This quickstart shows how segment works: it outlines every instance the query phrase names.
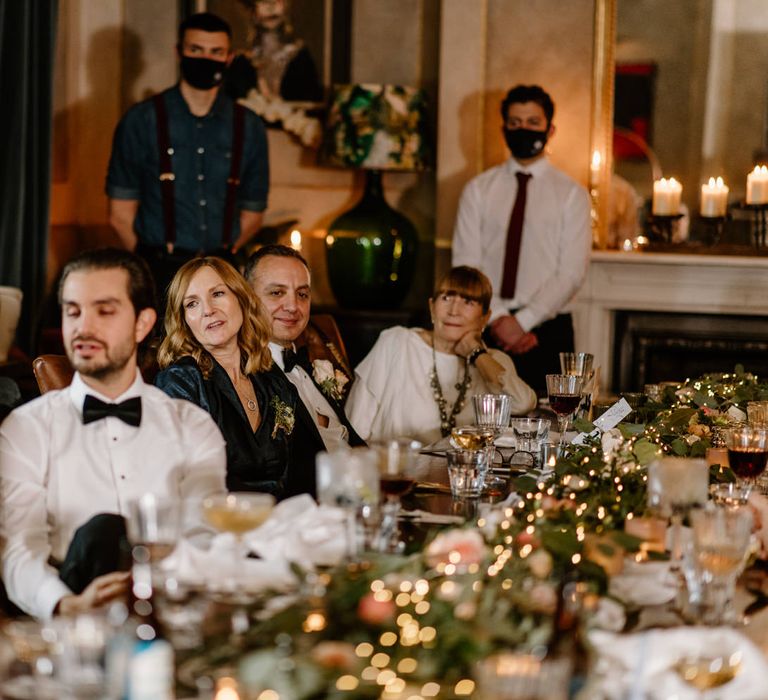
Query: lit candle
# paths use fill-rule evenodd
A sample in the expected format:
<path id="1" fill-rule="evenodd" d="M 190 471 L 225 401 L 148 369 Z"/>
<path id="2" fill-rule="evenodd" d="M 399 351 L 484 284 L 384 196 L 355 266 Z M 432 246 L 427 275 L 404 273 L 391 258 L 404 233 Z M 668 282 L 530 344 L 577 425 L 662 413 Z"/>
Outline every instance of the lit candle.
<path id="1" fill-rule="evenodd" d="M 747 185 L 746 204 L 763 204 L 768 203 L 768 167 L 763 166 L 756 166 L 752 172 L 747 175 Z"/>
<path id="2" fill-rule="evenodd" d="M 729 465 L 728 452 L 726 447 L 709 447 L 706 451 L 706 461 L 709 466 L 718 465 L 722 467 L 728 467 Z"/>
<path id="3" fill-rule="evenodd" d="M 673 178 L 666 179 L 662 178 L 654 182 L 653 191 L 652 211 L 653 215 L 662 216 L 679 215 L 680 208 L 682 185 Z"/>
<path id="4" fill-rule="evenodd" d="M 302 248 L 302 236 L 300 230 L 295 229 L 290 232 L 290 243 L 292 248 L 297 251 L 300 252 Z"/>
<path id="5" fill-rule="evenodd" d="M 717 177 L 717 179 L 710 177 L 708 183 L 701 186 L 701 193 L 700 212 L 702 217 L 725 217 L 727 210 L 727 204 L 729 189 L 724 183 L 722 177 Z"/>
<path id="6" fill-rule="evenodd" d="M 599 180 L 602 158 L 599 150 L 595 150 L 592 155 L 590 167 L 590 186 L 594 188 L 598 185 Z"/>
<path id="7" fill-rule="evenodd" d="M 650 551 L 665 552 L 666 533 L 667 525 L 666 520 L 650 517 L 636 517 L 625 521 L 625 532 L 644 541 L 640 546 L 640 551 L 646 554 Z"/>

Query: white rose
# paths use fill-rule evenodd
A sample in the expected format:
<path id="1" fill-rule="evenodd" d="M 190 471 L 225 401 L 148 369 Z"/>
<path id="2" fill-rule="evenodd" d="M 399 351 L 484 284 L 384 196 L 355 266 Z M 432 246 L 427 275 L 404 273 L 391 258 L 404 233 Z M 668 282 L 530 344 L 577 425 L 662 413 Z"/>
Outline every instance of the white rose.
<path id="1" fill-rule="evenodd" d="M 611 457 L 616 451 L 617 453 L 624 441 L 620 431 L 615 428 L 613 428 L 603 433 L 601 437 L 601 445 L 606 457 Z"/>
<path id="2" fill-rule="evenodd" d="M 332 363 L 327 360 L 318 359 L 313 362 L 313 377 L 318 384 L 321 384 L 329 380 L 334 380 L 334 369 Z"/>

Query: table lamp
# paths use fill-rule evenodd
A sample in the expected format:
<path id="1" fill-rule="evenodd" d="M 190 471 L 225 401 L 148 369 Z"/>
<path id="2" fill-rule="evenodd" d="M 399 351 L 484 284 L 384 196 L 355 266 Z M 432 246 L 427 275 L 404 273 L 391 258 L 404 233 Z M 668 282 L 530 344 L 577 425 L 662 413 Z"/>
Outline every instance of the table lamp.
<path id="1" fill-rule="evenodd" d="M 424 92 L 418 89 L 392 85 L 357 84 L 335 86 L 327 124 L 325 158 L 329 164 L 366 170 L 366 185 L 362 198 L 348 211 L 344 212 L 330 224 L 326 238 L 327 263 L 330 284 L 339 305 L 351 308 L 384 309 L 398 307 L 407 295 L 414 274 L 418 237 L 414 225 L 385 201 L 382 188 L 382 170 L 412 171 L 426 168 L 426 105 Z"/>

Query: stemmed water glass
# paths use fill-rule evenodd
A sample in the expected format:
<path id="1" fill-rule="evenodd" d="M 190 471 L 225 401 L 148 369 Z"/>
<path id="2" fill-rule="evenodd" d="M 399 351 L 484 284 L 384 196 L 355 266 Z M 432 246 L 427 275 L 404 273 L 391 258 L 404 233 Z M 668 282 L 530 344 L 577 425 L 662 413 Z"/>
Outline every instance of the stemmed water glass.
<path id="1" fill-rule="evenodd" d="M 483 394 L 473 396 L 473 403 L 477 428 L 493 431 L 494 442 L 510 424 L 511 406 L 511 396 L 504 394 Z M 510 467 L 511 453 L 505 454 L 502 447 L 497 445 L 494 450 L 500 454 L 502 467 Z"/>
<path id="2" fill-rule="evenodd" d="M 696 568 L 701 578 L 703 586 L 704 621 L 716 625 L 726 624 L 730 616 L 736 578 L 744 566 L 750 548 L 753 519 L 751 510 L 746 507 L 720 507 L 710 504 L 710 506 L 692 513 L 693 541 Z"/>
<path id="3" fill-rule="evenodd" d="M 580 404 L 582 394 L 583 378 L 576 375 L 567 375 L 547 374 L 546 379 L 550 407 L 557 416 L 561 447 L 566 444 L 566 434 L 570 419 Z"/>

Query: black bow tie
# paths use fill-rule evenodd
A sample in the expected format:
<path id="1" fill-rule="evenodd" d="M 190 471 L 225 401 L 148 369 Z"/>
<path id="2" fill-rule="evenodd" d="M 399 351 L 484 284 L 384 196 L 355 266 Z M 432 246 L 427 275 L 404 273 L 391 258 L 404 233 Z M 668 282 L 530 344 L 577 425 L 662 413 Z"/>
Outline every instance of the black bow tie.
<path id="1" fill-rule="evenodd" d="M 296 351 L 291 348 L 284 348 L 283 351 L 284 370 L 287 374 L 296 366 L 303 368 L 312 377 L 312 368 L 308 353 L 307 346 L 306 345 L 299 347 L 298 351 Z"/>
<path id="2" fill-rule="evenodd" d="M 141 417 L 141 397 L 130 398 L 120 403 L 107 403 L 91 395 L 86 395 L 83 406 L 83 423 L 86 424 L 111 416 L 116 417 L 128 424 L 137 427 L 140 425 Z"/>

